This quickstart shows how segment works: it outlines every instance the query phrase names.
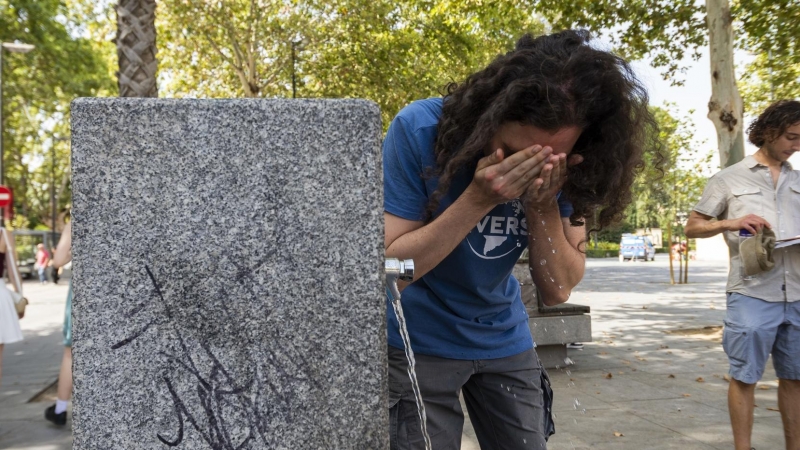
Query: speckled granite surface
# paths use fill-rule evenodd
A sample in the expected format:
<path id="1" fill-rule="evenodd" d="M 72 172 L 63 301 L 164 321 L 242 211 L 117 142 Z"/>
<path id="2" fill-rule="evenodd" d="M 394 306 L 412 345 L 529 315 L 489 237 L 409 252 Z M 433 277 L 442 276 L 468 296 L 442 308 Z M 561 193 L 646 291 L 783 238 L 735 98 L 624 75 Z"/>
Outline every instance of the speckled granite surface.
<path id="1" fill-rule="evenodd" d="M 383 259 L 382 176 L 379 145 L 381 130 L 379 110 L 372 102 L 353 100 L 215 100 L 81 99 L 72 102 L 74 257 L 74 439 L 75 449 L 388 449 L 388 427 Z"/>

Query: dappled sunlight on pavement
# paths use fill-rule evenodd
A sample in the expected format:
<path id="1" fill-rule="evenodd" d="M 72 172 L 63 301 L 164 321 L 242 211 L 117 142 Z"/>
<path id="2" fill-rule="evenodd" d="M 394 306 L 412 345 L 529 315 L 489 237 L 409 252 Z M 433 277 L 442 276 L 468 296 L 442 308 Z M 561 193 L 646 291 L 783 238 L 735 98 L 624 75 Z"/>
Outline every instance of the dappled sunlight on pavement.
<path id="1" fill-rule="evenodd" d="M 670 285 L 668 263 L 665 255 L 658 255 L 655 262 L 621 263 L 614 259 L 588 260 L 586 277 L 574 292 L 569 302 L 591 306 L 594 342 L 586 344 L 583 350 L 569 350 L 569 356 L 576 364 L 550 371 L 555 393 L 556 435 L 551 438 L 548 449 L 655 449 L 670 448 L 693 449 L 733 448 L 727 408 L 728 364 L 721 345 L 721 334 L 725 310 L 726 262 L 690 261 L 688 285 Z M 756 408 L 753 441 L 755 448 L 783 448 L 783 432 L 777 405 L 777 389 L 776 378 L 770 362 L 765 375 L 756 392 Z"/>

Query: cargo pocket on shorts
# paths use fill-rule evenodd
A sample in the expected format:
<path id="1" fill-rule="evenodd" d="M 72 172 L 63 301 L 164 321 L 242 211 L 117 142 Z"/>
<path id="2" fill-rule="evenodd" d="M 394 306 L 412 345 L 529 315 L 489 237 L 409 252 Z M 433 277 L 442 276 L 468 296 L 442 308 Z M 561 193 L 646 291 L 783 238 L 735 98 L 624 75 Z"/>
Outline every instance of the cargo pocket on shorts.
<path id="1" fill-rule="evenodd" d="M 396 450 L 397 436 L 399 403 L 402 396 L 402 386 L 390 382 L 389 395 L 389 400 L 390 430 L 390 434 L 391 450 Z"/>
<path id="2" fill-rule="evenodd" d="M 410 391 L 405 391 L 401 383 L 392 383 L 390 380 L 389 387 L 390 438 L 390 450 L 408 450 L 412 448 L 413 443 L 422 440 L 418 413 L 417 412 L 413 395 Z"/>
<path id="3" fill-rule="evenodd" d="M 746 377 L 748 370 L 747 366 L 749 353 L 747 339 L 748 341 L 747 331 L 745 328 L 732 323 L 727 320 L 723 320 L 724 326 L 722 344 L 725 352 L 729 359 L 731 375 L 738 380 L 745 381 L 741 379 Z"/>
<path id="4" fill-rule="evenodd" d="M 555 433 L 555 428 L 552 409 L 553 409 L 553 400 L 554 396 L 549 377 L 545 369 L 541 366 L 541 374 L 540 378 L 541 382 L 541 387 L 543 395 L 543 406 L 544 410 L 542 430 L 546 441 Z"/>

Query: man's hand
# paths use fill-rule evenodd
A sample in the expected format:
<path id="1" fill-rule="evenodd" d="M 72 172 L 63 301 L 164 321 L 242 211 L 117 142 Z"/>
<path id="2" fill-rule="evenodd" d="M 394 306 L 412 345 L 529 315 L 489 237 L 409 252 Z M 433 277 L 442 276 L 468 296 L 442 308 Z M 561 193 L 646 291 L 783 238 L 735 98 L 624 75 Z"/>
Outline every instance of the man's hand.
<path id="1" fill-rule="evenodd" d="M 490 155 L 481 159 L 478 163 L 472 182 L 468 188 L 483 205 L 492 206 L 510 201 L 521 196 L 541 172 L 552 152 L 552 148 L 535 145 L 505 157 L 502 149 L 498 149 Z"/>
<path id="2" fill-rule="evenodd" d="M 583 157 L 579 155 L 572 155 L 559 154 L 552 155 L 547 159 L 539 177 L 530 184 L 521 198 L 526 208 L 531 206 L 539 208 L 546 207 L 556 201 L 556 196 L 563 186 L 567 178 L 567 168 L 583 162 Z"/>
<path id="3" fill-rule="evenodd" d="M 746 216 L 735 219 L 728 219 L 727 228 L 730 231 L 737 231 L 744 229 L 755 235 L 764 227 L 771 228 L 771 225 L 762 217 L 753 214 L 749 214 Z"/>

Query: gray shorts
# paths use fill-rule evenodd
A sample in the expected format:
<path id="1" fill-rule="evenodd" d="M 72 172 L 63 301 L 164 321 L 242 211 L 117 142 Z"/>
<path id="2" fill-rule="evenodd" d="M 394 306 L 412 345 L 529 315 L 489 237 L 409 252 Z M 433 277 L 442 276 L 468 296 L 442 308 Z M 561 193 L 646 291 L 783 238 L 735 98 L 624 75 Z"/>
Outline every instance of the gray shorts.
<path id="1" fill-rule="evenodd" d="M 727 293 L 727 310 L 723 335 L 723 347 L 729 359 L 731 377 L 744 383 L 754 384 L 761 379 L 770 353 L 777 376 L 782 379 L 800 380 L 800 302 L 768 302 L 736 293 Z"/>
<path id="2" fill-rule="evenodd" d="M 516 355 L 493 360 L 458 360 L 415 354 L 416 372 L 427 414 L 427 427 L 433 450 L 460 450 L 464 417 L 459 400 L 459 392 L 463 393 L 470 419 L 482 450 L 546 448 L 546 439 L 555 432 L 552 417 L 552 391 L 546 371 L 542 368 L 534 348 Z M 425 449 L 416 404 L 407 370 L 408 365 L 404 350 L 389 346 L 389 382 L 390 436 L 392 450 Z"/>

